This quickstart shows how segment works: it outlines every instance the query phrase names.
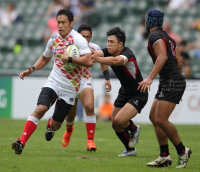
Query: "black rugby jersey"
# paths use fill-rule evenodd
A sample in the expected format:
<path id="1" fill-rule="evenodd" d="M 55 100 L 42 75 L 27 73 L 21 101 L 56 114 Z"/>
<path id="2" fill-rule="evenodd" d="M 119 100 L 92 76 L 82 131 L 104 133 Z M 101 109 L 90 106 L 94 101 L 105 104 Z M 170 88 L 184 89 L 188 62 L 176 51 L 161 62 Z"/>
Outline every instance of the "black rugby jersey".
<path id="1" fill-rule="evenodd" d="M 136 59 L 133 53 L 129 48 L 125 47 L 124 48 L 118 56 L 123 55 L 127 57 L 128 61 L 125 65 L 117 66 L 111 66 L 111 67 L 114 72 L 116 76 L 119 80 L 121 84 L 120 93 L 126 94 L 138 92 L 138 93 L 141 91 L 137 90 L 138 84 L 139 81 L 140 83 L 143 79 L 137 64 Z M 104 54 L 104 57 L 112 56 L 114 55 L 109 54 L 107 48 L 102 49 L 102 50 Z"/>
<path id="2" fill-rule="evenodd" d="M 153 45 L 160 39 L 162 39 L 163 40 L 166 47 L 167 54 L 168 58 L 166 62 L 163 67 L 159 73 L 160 79 L 161 82 L 165 80 L 172 79 L 182 79 L 184 78 L 179 69 L 176 57 L 176 43 L 166 32 L 161 29 L 163 28 L 157 28 L 152 32 L 150 33 L 149 38 L 148 47 L 148 51 L 150 55 L 152 58 L 154 64 L 155 64 L 157 56 L 155 52 L 154 53 Z"/>

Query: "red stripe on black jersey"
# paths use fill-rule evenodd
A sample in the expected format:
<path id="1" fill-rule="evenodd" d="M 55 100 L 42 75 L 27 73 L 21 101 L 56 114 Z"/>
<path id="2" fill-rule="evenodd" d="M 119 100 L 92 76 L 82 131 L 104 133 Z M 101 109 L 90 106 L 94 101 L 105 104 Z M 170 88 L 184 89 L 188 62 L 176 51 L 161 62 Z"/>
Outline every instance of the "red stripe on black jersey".
<path id="1" fill-rule="evenodd" d="M 129 71 L 126 65 L 123 65 L 122 67 L 124 70 L 131 78 L 136 79 L 136 77 L 138 73 L 138 68 L 136 60 L 135 60 L 133 56 L 132 58 L 128 59 L 128 62 L 133 62 L 134 66 L 136 70 L 136 73 L 135 71 L 134 75 Z"/>
<path id="2" fill-rule="evenodd" d="M 137 76 L 138 72 L 138 66 L 136 61 L 133 56 L 132 58 L 128 59 L 128 62 L 132 61 L 134 64 L 136 69 L 136 73 L 135 78 Z"/>
<path id="3" fill-rule="evenodd" d="M 122 67 L 127 74 L 132 78 L 135 79 L 133 75 L 132 77 L 132 75 L 128 70 L 124 64 Z"/>
<path id="4" fill-rule="evenodd" d="M 155 60 L 156 58 L 157 60 L 157 57 L 155 53 L 151 44 L 149 43 L 151 42 L 148 42 L 148 46 L 151 53 Z"/>

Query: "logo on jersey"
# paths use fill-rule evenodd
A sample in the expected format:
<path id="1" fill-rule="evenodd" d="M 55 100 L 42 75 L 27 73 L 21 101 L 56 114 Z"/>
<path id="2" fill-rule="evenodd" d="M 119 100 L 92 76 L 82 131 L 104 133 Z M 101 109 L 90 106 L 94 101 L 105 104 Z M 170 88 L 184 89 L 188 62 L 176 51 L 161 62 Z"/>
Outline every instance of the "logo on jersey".
<path id="1" fill-rule="evenodd" d="M 91 83 L 87 83 L 87 85 L 91 86 Z"/>
<path id="2" fill-rule="evenodd" d="M 64 52 L 64 51 L 63 47 L 62 49 L 52 49 L 52 53 L 55 54 L 56 54 L 60 52 Z"/>
<path id="3" fill-rule="evenodd" d="M 138 100 L 134 101 L 132 102 L 138 106 Z"/>
<path id="4" fill-rule="evenodd" d="M 69 98 L 69 101 L 72 102 L 74 101 L 74 98 Z"/>
<path id="5" fill-rule="evenodd" d="M 160 92 L 159 97 L 164 97 L 163 92 Z"/>

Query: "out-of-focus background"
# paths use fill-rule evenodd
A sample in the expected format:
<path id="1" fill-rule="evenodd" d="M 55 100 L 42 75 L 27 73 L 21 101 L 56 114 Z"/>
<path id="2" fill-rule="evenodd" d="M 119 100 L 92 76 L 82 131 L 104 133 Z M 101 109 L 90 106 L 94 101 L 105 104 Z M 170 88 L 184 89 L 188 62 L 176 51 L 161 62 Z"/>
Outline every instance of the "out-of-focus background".
<path id="1" fill-rule="evenodd" d="M 5 117 L 17 119 L 26 119 L 35 108 L 38 96 L 41 88 L 44 84 L 53 66 L 53 58 L 45 68 L 32 74 L 23 81 L 19 79 L 19 73 L 28 67 L 33 65 L 42 54 L 49 38 L 58 33 L 56 25 L 56 14 L 58 10 L 63 8 L 69 9 L 73 12 L 75 19 L 74 29 L 76 30 L 80 24 L 85 23 L 91 25 L 93 32 L 93 37 L 92 42 L 96 43 L 102 48 L 106 47 L 107 39 L 106 33 L 111 28 L 115 26 L 120 26 L 126 33 L 127 40 L 125 45 L 134 51 L 139 67 L 144 78 L 148 76 L 153 67 L 152 61 L 147 51 L 147 42 L 148 34 L 145 28 L 144 19 L 146 11 L 150 9 L 158 9 L 165 13 L 163 28 L 177 43 L 183 62 L 183 74 L 187 80 L 187 88 L 183 98 L 183 102 L 176 108 L 174 116 L 172 120 L 178 123 L 196 123 L 200 124 L 200 84 L 199 80 L 200 76 L 200 0 L 95 0 L 1 0 L 0 3 L 0 117 Z M 104 81 L 100 66 L 97 62 L 92 68 L 92 74 L 94 79 L 95 95 L 95 112 L 98 113 L 103 100 L 105 91 L 103 87 Z M 157 89 L 158 81 L 155 80 L 150 93 L 148 103 L 142 113 L 143 116 L 138 118 L 138 121 L 148 123 L 148 116 L 151 104 Z M 112 103 L 116 97 L 120 86 L 119 82 L 115 78 L 115 76 L 110 69 L 111 82 L 113 85 L 113 89 L 110 94 L 110 98 Z M 78 111 L 80 120 L 84 119 L 81 104 Z M 45 118 L 53 113 L 53 107 Z"/>

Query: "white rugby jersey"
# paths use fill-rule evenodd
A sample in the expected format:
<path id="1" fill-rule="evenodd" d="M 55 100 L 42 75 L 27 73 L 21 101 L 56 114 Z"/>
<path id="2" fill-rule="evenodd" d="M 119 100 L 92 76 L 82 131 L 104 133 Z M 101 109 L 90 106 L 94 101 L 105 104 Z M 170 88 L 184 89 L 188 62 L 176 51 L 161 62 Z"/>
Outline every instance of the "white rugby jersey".
<path id="1" fill-rule="evenodd" d="M 91 77 L 92 77 L 92 76 L 91 72 L 90 67 L 83 67 L 82 70 L 82 76 L 87 79 Z M 101 50 L 101 49 L 97 44 L 90 42 L 89 43 L 89 48 L 93 50 Z"/>
<path id="2" fill-rule="evenodd" d="M 61 86 L 70 90 L 74 91 L 74 90 L 78 91 L 80 86 L 80 81 L 82 73 L 82 67 L 78 66 L 73 70 L 68 71 L 64 64 L 58 56 L 64 54 L 64 50 L 70 45 L 76 45 L 80 51 L 80 55 L 87 53 L 91 53 L 90 49 L 89 48 L 88 43 L 83 36 L 74 30 L 72 28 L 72 31 L 68 34 L 66 38 L 62 38 L 59 34 L 57 36 L 50 38 L 47 44 L 46 49 L 43 54 L 46 57 L 54 57 L 54 65 L 49 77 L 54 80 Z"/>

